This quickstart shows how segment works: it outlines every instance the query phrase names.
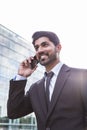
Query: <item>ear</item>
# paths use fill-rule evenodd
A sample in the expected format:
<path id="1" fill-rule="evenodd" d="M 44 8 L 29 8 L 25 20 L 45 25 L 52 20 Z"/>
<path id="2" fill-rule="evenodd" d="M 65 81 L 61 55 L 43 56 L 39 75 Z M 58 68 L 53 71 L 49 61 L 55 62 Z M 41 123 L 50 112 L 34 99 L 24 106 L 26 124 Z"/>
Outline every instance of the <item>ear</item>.
<path id="1" fill-rule="evenodd" d="M 60 43 L 57 45 L 56 46 L 56 50 L 59 54 L 60 52 L 62 47 Z"/>

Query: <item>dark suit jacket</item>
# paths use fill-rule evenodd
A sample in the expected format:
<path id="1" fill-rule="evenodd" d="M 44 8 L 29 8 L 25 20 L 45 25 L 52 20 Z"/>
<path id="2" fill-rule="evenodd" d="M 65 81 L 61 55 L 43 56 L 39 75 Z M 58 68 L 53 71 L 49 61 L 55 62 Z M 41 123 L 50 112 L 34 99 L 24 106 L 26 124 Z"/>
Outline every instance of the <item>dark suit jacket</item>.
<path id="1" fill-rule="evenodd" d="M 35 112 L 36 117 L 37 121 L 38 130 L 86 130 L 87 120 L 86 122 L 87 114 L 87 70 L 83 69 L 81 69 L 71 68 L 65 65 L 63 65 L 57 78 L 54 91 L 53 93 L 49 111 L 47 112 L 45 96 L 45 92 L 43 82 L 43 78 L 37 82 L 32 85 L 26 95 L 24 95 L 24 90 L 26 83 L 26 81 L 25 80 L 19 81 L 15 81 L 11 80 L 10 82 L 10 86 L 8 102 L 7 107 L 8 117 L 12 119 L 18 118 L 26 115 L 32 112 Z"/>

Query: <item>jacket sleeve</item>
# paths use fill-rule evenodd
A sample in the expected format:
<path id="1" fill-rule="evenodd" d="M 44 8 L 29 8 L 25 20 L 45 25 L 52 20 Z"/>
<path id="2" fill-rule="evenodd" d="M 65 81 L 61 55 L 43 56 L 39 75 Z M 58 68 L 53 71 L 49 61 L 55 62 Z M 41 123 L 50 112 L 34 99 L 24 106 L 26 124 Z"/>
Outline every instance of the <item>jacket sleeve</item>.
<path id="1" fill-rule="evenodd" d="M 19 118 L 33 112 L 32 105 L 30 100 L 30 96 L 29 91 L 25 96 L 25 90 L 26 80 L 16 81 L 11 80 L 10 83 L 9 93 L 8 97 L 7 106 L 7 114 L 10 119 L 14 119 Z"/>

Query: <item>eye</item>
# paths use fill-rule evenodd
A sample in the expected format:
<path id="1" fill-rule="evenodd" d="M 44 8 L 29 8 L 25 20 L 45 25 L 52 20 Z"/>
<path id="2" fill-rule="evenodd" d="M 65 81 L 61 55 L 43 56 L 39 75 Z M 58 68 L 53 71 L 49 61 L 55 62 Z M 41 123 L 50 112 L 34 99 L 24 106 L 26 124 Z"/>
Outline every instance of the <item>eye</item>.
<path id="1" fill-rule="evenodd" d="M 37 51 L 39 47 L 40 46 L 34 46 L 35 50 Z"/>
<path id="2" fill-rule="evenodd" d="M 50 44 L 47 42 L 42 42 L 42 44 L 40 44 L 44 47 L 48 46 Z"/>

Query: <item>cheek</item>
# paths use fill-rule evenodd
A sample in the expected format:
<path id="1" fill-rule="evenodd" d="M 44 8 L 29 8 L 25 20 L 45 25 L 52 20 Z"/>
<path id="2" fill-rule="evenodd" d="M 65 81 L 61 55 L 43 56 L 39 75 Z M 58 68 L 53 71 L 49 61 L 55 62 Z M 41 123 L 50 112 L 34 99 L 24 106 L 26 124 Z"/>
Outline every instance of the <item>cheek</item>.
<path id="1" fill-rule="evenodd" d="M 56 51 L 56 48 L 53 46 L 52 46 L 47 49 L 49 53 L 52 53 Z"/>
<path id="2" fill-rule="evenodd" d="M 56 48 L 52 47 L 54 48 L 50 49 L 49 53 L 52 54 L 58 53 L 57 52 Z"/>

